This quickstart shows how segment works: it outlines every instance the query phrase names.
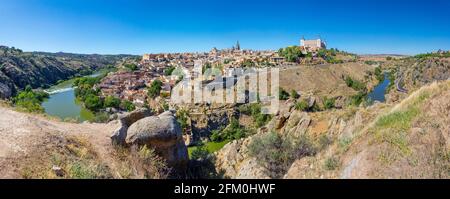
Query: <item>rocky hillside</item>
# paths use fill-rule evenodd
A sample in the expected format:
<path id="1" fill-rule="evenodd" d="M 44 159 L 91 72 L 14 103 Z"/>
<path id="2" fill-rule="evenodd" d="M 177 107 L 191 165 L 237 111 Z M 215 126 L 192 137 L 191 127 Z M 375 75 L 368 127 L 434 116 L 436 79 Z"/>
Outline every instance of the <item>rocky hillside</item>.
<path id="1" fill-rule="evenodd" d="M 450 108 L 450 80 L 425 86 L 411 94 L 401 102 L 395 105 L 378 104 L 368 107 L 352 108 L 327 112 L 313 113 L 302 112 L 292 109 L 293 105 L 289 103 L 285 104 L 286 109 L 282 110 L 267 126 L 259 130 L 258 134 L 244 139 L 234 141 L 228 144 L 221 150 L 215 154 L 217 170 L 232 178 L 450 178 L 450 172 Z"/>
<path id="2" fill-rule="evenodd" d="M 393 83 L 388 96 L 388 100 L 391 102 L 403 99 L 409 95 L 407 94 L 418 89 L 423 86 L 435 81 L 439 81 L 446 80 L 450 78 L 450 58 L 440 57 L 425 57 L 421 58 L 411 57 L 402 59 L 389 61 L 382 66 L 392 71 L 392 75 Z"/>
<path id="3" fill-rule="evenodd" d="M 7 98 L 14 94 L 19 89 L 23 89 L 26 85 L 30 85 L 34 88 L 44 88 L 56 83 L 59 80 L 64 80 L 72 77 L 78 75 L 88 74 L 94 70 L 116 64 L 116 62 L 122 60 L 122 58 L 130 56 L 124 55 L 111 56 L 105 55 L 83 55 L 63 53 L 24 52 L 18 49 L 0 46 L 0 98 Z"/>
<path id="4" fill-rule="evenodd" d="M 84 178 L 88 179 L 103 178 L 163 178 L 174 177 L 175 172 L 186 168 L 188 159 L 186 146 L 182 140 L 181 130 L 172 113 L 166 112 L 158 116 L 151 116 L 146 110 L 139 110 L 123 115 L 119 119 L 106 124 L 97 124 L 85 123 L 79 124 L 63 122 L 45 116 L 18 112 L 0 103 L 0 178 Z M 110 136 L 117 129 L 125 129 L 126 144 L 121 145 L 116 143 L 112 144 Z"/>

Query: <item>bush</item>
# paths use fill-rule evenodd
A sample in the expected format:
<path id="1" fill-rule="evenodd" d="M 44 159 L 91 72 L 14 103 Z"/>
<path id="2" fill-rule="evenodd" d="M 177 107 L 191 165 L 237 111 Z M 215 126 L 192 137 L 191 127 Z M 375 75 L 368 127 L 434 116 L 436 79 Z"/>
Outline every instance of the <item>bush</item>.
<path id="1" fill-rule="evenodd" d="M 164 179 L 168 178 L 171 172 L 170 168 L 168 168 L 166 161 L 162 158 L 157 155 L 154 149 L 148 148 L 147 145 L 139 148 L 133 147 L 131 150 L 131 156 L 132 160 L 131 161 L 135 171 L 137 172 L 136 175 L 141 176 L 147 179 Z"/>
<path id="2" fill-rule="evenodd" d="M 380 81 L 380 82 L 384 80 L 384 75 L 380 67 L 376 67 L 375 70 L 375 75 L 378 81 Z"/>
<path id="3" fill-rule="evenodd" d="M 362 91 L 366 90 L 366 88 L 365 84 L 357 80 L 352 79 L 350 76 L 347 76 L 345 79 L 346 84 L 347 86 L 352 88 L 357 91 Z"/>
<path id="4" fill-rule="evenodd" d="M 44 108 L 41 105 L 42 102 L 49 97 L 48 93 L 41 91 L 33 91 L 31 87 L 32 86 L 26 86 L 25 90 L 21 92 L 19 92 L 17 96 L 13 98 L 13 101 L 16 106 L 29 112 L 33 112 L 40 113 L 44 112 Z"/>
<path id="5" fill-rule="evenodd" d="M 288 100 L 290 95 L 289 94 L 289 93 L 282 88 L 280 88 L 279 93 L 279 100 Z"/>
<path id="6" fill-rule="evenodd" d="M 368 60 L 364 62 L 365 64 L 370 65 L 375 65 L 379 63 L 376 61 Z"/>
<path id="7" fill-rule="evenodd" d="M 210 154 L 207 149 L 204 145 L 197 147 L 192 151 L 190 159 L 196 160 L 203 159 L 207 159 L 208 155 Z"/>
<path id="8" fill-rule="evenodd" d="M 325 97 L 324 100 L 324 108 L 327 109 L 331 109 L 335 107 L 335 99 L 333 98 L 329 98 Z"/>
<path id="9" fill-rule="evenodd" d="M 271 119 L 272 118 L 271 115 L 266 114 L 262 114 L 261 107 L 261 105 L 257 103 L 252 103 L 254 104 L 240 106 L 239 109 L 239 111 L 240 113 L 252 116 L 253 119 L 257 127 L 261 127 L 268 123 Z"/>
<path id="10" fill-rule="evenodd" d="M 189 113 L 188 111 L 184 109 L 180 109 L 176 114 L 177 120 L 180 124 L 181 128 L 182 128 L 183 132 L 186 132 L 186 130 L 188 127 L 188 123 Z"/>
<path id="11" fill-rule="evenodd" d="M 120 108 L 124 110 L 126 110 L 130 112 L 135 110 L 136 109 L 135 105 L 131 102 L 127 100 L 123 100 L 120 105 Z"/>
<path id="12" fill-rule="evenodd" d="M 310 141 L 305 135 L 297 139 L 289 137 L 284 138 L 275 132 L 271 132 L 261 136 L 255 137 L 249 146 L 249 155 L 257 160 L 258 164 L 262 166 L 268 170 L 268 175 L 273 178 L 281 178 L 289 168 L 293 162 L 297 159 L 307 156 L 315 154 L 315 150 L 312 143 Z"/>
<path id="13" fill-rule="evenodd" d="M 171 76 L 173 71 L 176 69 L 174 66 L 171 66 L 164 71 L 165 76 Z"/>
<path id="14" fill-rule="evenodd" d="M 291 46 L 283 49 L 284 48 L 280 48 L 278 52 L 279 56 L 283 57 L 289 62 L 297 62 L 300 58 L 305 56 L 301 51 L 299 47 L 297 46 Z"/>
<path id="15" fill-rule="evenodd" d="M 154 80 L 151 84 L 151 85 L 148 89 L 148 96 L 152 98 L 154 98 L 160 95 L 160 92 L 162 88 L 163 83 L 159 80 Z"/>
<path id="16" fill-rule="evenodd" d="M 334 170 L 339 167 L 340 162 L 339 161 L 339 160 L 333 157 L 329 157 L 331 158 L 327 158 L 325 161 L 325 165 L 324 166 L 326 170 Z"/>
<path id="17" fill-rule="evenodd" d="M 294 99 L 298 99 L 300 96 L 297 91 L 293 90 L 292 89 L 290 96 Z"/>
<path id="18" fill-rule="evenodd" d="M 121 100 L 112 96 L 107 96 L 104 101 L 104 106 L 105 108 L 109 107 L 114 108 L 119 108 L 120 106 Z"/>
<path id="19" fill-rule="evenodd" d="M 351 96 L 350 101 L 350 105 L 358 106 L 363 102 L 365 101 L 367 94 L 363 92 L 359 92 L 355 95 Z"/>
<path id="20" fill-rule="evenodd" d="M 135 64 L 125 64 L 124 67 L 132 71 L 138 70 L 138 66 Z"/>
<path id="21" fill-rule="evenodd" d="M 109 118 L 109 114 L 105 112 L 97 112 L 99 113 L 95 113 L 95 117 L 91 120 L 89 121 L 93 122 L 98 123 L 103 123 L 108 122 Z"/>
<path id="22" fill-rule="evenodd" d="M 96 111 L 103 107 L 101 99 L 97 96 L 92 94 L 88 94 L 90 95 L 87 95 L 84 101 L 84 104 L 87 109 L 91 110 Z"/>
<path id="23" fill-rule="evenodd" d="M 301 111 L 308 111 L 309 107 L 308 102 L 305 101 L 307 100 L 302 100 L 300 101 L 295 104 L 295 109 Z"/>
<path id="24" fill-rule="evenodd" d="M 246 137 L 248 133 L 246 129 L 240 125 L 238 120 L 236 118 L 232 118 L 229 125 L 225 128 L 220 128 L 216 130 L 213 130 L 210 139 L 215 142 L 220 142 L 228 140 L 233 140 L 240 139 Z"/>
<path id="25" fill-rule="evenodd" d="M 216 129 L 211 131 L 211 135 L 210 137 L 211 141 L 215 142 L 219 142 L 223 141 L 223 137 L 221 135 L 221 130 Z"/>

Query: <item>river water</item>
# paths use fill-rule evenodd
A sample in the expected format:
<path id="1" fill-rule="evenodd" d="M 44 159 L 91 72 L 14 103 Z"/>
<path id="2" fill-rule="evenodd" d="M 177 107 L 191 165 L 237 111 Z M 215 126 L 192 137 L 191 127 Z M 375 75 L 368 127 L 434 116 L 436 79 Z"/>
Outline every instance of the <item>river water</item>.
<path id="1" fill-rule="evenodd" d="M 75 92 L 73 87 L 73 83 L 75 79 L 71 79 L 60 83 L 46 90 L 50 95 L 48 99 L 42 103 L 44 109 L 46 114 L 60 118 L 64 120 L 67 119 L 75 120 L 81 122 L 93 119 L 95 116 L 95 114 L 82 106 L 80 102 L 75 98 Z M 95 77 L 105 73 L 105 71 L 99 71 L 88 76 Z"/>
<path id="2" fill-rule="evenodd" d="M 390 83 L 387 73 L 385 73 L 384 76 L 384 80 L 379 84 L 375 87 L 373 91 L 369 93 L 367 97 L 368 99 L 369 100 L 375 102 L 373 101 L 385 102 L 385 96 L 386 90 Z"/>

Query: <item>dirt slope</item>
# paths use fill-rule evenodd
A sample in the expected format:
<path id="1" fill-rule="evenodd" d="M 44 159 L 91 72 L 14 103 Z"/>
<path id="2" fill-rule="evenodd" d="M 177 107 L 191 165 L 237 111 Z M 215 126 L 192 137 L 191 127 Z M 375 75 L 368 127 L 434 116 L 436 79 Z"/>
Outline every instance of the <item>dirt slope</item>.
<path id="1" fill-rule="evenodd" d="M 65 123 L 47 118 L 43 116 L 17 112 L 9 108 L 0 106 L 0 178 L 47 177 L 45 176 L 36 176 L 33 169 L 35 167 L 51 167 L 45 169 L 51 171 L 52 161 L 52 157 L 59 156 L 66 158 L 72 154 L 67 152 L 79 152 L 80 156 L 92 155 L 89 158 L 110 168 L 115 168 L 113 159 L 111 156 L 112 148 L 110 144 L 109 134 L 115 128 L 115 124 L 90 124 L 86 123 L 82 124 Z M 75 159 L 72 161 L 78 164 L 80 159 Z M 30 173 L 27 174 L 28 169 Z"/>

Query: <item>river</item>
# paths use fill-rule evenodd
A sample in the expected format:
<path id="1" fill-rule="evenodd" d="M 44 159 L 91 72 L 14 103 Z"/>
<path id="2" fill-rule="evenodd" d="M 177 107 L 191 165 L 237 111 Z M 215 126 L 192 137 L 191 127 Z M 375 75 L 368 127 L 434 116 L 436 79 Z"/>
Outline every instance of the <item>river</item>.
<path id="1" fill-rule="evenodd" d="M 75 120 L 81 122 L 93 119 L 96 115 L 82 106 L 80 102 L 76 99 L 74 90 L 73 85 L 75 78 L 57 84 L 46 90 L 50 95 L 48 99 L 42 103 L 43 109 L 44 107 L 46 115 L 54 116 L 64 120 L 67 119 Z M 106 70 L 101 70 L 96 72 L 88 77 L 96 77 L 103 74 L 107 72 Z"/>
<path id="2" fill-rule="evenodd" d="M 387 73 L 385 73 L 384 76 L 384 80 L 375 87 L 373 91 L 369 93 L 367 97 L 369 101 L 376 102 L 374 101 L 385 102 L 385 96 L 386 90 L 390 83 Z"/>

